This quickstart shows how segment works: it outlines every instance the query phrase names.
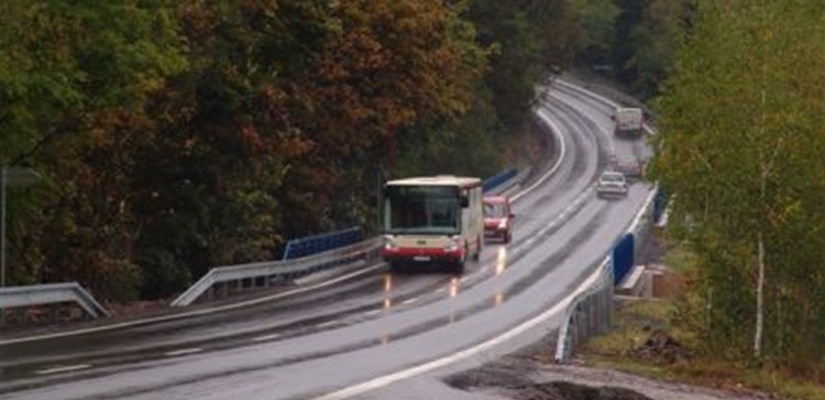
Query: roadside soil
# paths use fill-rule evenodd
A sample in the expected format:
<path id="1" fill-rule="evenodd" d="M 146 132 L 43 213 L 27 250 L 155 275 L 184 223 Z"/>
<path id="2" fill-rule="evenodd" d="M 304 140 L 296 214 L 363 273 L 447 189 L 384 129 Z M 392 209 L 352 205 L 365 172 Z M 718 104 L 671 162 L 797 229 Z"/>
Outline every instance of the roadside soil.
<path id="1" fill-rule="evenodd" d="M 652 379 L 609 369 L 584 366 L 581 358 L 564 365 L 554 364 L 552 353 L 555 348 L 555 334 L 550 334 L 545 340 L 527 347 L 516 353 L 504 357 L 478 368 L 446 378 L 446 383 L 452 387 L 471 393 L 491 395 L 516 400 L 768 400 L 770 396 L 753 392 L 720 390 Z"/>

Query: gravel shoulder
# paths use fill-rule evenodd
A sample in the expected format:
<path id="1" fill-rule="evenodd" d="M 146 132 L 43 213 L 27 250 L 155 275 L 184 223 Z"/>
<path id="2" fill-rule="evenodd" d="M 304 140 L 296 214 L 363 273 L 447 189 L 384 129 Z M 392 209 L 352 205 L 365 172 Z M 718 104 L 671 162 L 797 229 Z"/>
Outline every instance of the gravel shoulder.
<path id="1" fill-rule="evenodd" d="M 774 398 L 767 395 L 747 391 L 733 392 L 647 378 L 632 374 L 608 369 L 583 366 L 574 360 L 571 364 L 557 365 L 552 360 L 553 334 L 545 339 L 526 348 L 480 367 L 448 377 L 445 382 L 454 389 L 477 395 L 481 398 L 520 400 L 726 400 L 764 400 Z M 456 399 L 461 396 L 449 396 Z"/>

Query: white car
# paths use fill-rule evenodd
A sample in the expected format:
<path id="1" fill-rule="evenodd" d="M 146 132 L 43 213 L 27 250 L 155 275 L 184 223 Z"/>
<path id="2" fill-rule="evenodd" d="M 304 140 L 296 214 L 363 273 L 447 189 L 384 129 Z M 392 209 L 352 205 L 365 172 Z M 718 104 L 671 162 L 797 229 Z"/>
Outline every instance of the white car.
<path id="1" fill-rule="evenodd" d="M 598 197 L 602 198 L 611 197 L 625 197 L 628 193 L 628 184 L 624 174 L 620 172 L 612 171 L 606 171 L 601 174 L 598 180 L 596 189 Z"/>

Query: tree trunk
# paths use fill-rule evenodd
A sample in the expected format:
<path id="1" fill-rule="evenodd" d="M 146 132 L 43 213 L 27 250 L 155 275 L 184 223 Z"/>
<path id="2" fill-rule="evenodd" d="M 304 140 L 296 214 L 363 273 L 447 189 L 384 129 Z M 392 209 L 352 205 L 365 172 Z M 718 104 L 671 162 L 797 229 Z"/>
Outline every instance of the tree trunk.
<path id="1" fill-rule="evenodd" d="M 758 237 L 758 269 L 757 292 L 756 326 L 754 340 L 754 355 L 756 358 L 760 358 L 762 354 L 763 313 L 764 313 L 763 307 L 765 270 L 765 254 L 764 247 L 763 234 L 760 230 Z"/>

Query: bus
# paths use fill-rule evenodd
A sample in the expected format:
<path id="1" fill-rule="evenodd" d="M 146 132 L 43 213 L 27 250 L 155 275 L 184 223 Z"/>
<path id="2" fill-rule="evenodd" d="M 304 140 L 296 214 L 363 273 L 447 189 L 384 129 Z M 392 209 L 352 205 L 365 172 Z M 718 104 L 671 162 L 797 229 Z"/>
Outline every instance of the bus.
<path id="1" fill-rule="evenodd" d="M 382 258 L 394 268 L 408 265 L 435 264 L 445 265 L 462 272 L 468 259 L 479 260 L 482 249 L 484 233 L 482 181 L 478 178 L 449 176 L 443 176 L 409 178 L 389 181 L 384 186 L 384 245 L 382 249 Z"/>

